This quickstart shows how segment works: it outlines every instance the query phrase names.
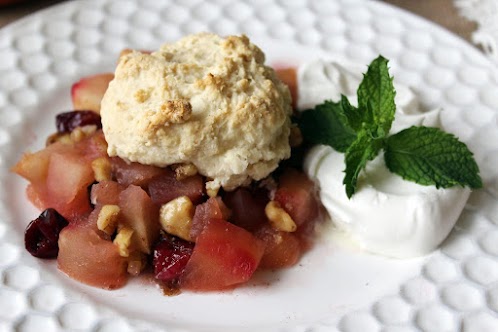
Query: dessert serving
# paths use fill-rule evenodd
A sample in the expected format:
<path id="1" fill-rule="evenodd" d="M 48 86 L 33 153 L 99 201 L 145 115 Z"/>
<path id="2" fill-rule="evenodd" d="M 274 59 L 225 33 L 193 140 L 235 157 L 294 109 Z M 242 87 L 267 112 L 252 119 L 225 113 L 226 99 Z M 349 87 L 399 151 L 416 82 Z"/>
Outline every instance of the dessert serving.
<path id="1" fill-rule="evenodd" d="M 72 97 L 75 111 L 59 114 L 56 119 L 57 133 L 48 137 L 46 149 L 33 153 L 26 153 L 12 170 L 30 181 L 27 190 L 28 198 L 44 212 L 28 226 L 25 237 L 26 247 L 34 256 L 45 258 L 57 258 L 59 268 L 72 278 L 94 286 L 111 289 L 123 286 L 128 277 L 149 272 L 146 266 L 152 266 L 154 277 L 168 289 L 213 290 L 231 287 L 248 281 L 257 269 L 275 269 L 294 265 L 309 246 L 319 209 L 313 184 L 301 171 L 282 165 L 281 161 L 290 157 L 291 145 L 299 144 L 299 133 L 291 124 L 291 97 L 288 87 L 278 79 L 273 69 L 264 65 L 264 54 L 244 36 L 221 37 L 203 33 L 186 37 L 153 53 L 125 51 L 120 57 L 115 74 L 103 74 L 84 78 L 72 86 Z"/>
<path id="2" fill-rule="evenodd" d="M 220 37 L 206 32 L 163 45 L 158 52 L 123 51 L 114 73 L 87 77 L 74 84 L 71 92 L 75 111 L 59 114 L 56 119 L 57 132 L 49 137 L 45 150 L 25 154 L 12 170 L 30 181 L 27 190 L 28 198 L 44 212 L 28 225 L 25 237 L 26 249 L 39 258 L 57 258 L 59 268 L 72 278 L 93 286 L 112 289 L 123 286 L 129 277 L 149 273 L 167 290 L 217 290 L 235 287 L 248 281 L 257 270 L 286 268 L 296 264 L 312 243 L 321 207 L 319 197 L 336 228 L 349 234 L 364 249 L 379 254 L 398 257 L 418 256 L 434 250 L 448 234 L 460 214 L 472 188 L 483 186 L 471 151 L 454 136 L 438 129 L 438 111 L 419 113 L 414 94 L 407 88 L 398 87 L 398 99 L 386 60 L 381 55 L 371 63 L 361 82 L 356 73 L 327 61 L 311 63 L 299 69 L 297 88 L 291 96 L 288 86 L 296 88 L 296 79 L 294 70 L 276 72 L 264 64 L 264 53 L 245 36 Z M 350 99 L 357 85 L 357 104 Z M 297 105 L 303 112 L 293 112 L 291 105 Z M 449 205 L 453 207 L 451 215 L 445 212 Z M 311 179 L 301 170 L 306 151 L 304 169 Z"/>

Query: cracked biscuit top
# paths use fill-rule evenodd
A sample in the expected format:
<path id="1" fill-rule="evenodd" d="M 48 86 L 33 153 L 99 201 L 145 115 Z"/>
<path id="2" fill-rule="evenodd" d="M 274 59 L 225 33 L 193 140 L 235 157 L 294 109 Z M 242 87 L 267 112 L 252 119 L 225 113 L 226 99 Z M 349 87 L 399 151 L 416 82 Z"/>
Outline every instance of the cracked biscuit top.
<path id="1" fill-rule="evenodd" d="M 163 45 L 159 51 L 149 54 L 134 51 L 120 57 L 114 79 L 109 85 L 101 104 L 101 113 L 104 132 L 110 156 L 118 156 L 128 161 L 163 167 L 169 165 L 181 163 L 195 165 L 199 173 L 212 180 L 207 184 L 213 190 L 221 186 L 228 190 L 268 176 L 277 166 L 280 161 L 290 156 L 289 135 L 290 130 L 291 100 L 288 88 L 277 78 L 273 69 L 264 65 L 265 54 L 245 36 L 229 36 L 225 38 L 209 33 L 201 33 L 188 36 L 176 42 Z"/>

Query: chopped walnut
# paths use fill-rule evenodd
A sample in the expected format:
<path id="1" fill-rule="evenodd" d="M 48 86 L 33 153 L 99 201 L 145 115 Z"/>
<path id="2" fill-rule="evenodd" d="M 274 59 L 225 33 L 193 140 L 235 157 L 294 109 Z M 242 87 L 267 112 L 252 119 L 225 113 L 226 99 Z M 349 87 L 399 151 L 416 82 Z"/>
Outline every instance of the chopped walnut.
<path id="1" fill-rule="evenodd" d="M 72 144 L 73 142 L 71 139 L 70 134 L 68 133 L 55 133 L 47 137 L 45 144 L 45 146 L 48 146 L 57 142 L 60 142 L 64 144 Z"/>
<path id="2" fill-rule="evenodd" d="M 99 182 L 107 180 L 111 180 L 112 176 L 112 166 L 110 161 L 109 158 L 104 157 L 100 157 L 92 161 L 91 166 L 93 170 L 94 174 L 95 180 Z"/>
<path id="3" fill-rule="evenodd" d="M 87 126 L 77 127 L 70 133 L 70 137 L 72 141 L 77 143 L 81 141 L 92 134 L 97 130 L 97 126 L 93 125 L 89 125 Z"/>
<path id="4" fill-rule="evenodd" d="M 117 221 L 120 210 L 119 206 L 115 205 L 104 205 L 101 209 L 98 216 L 97 221 L 97 225 L 98 229 L 111 236 L 115 231 L 117 226 Z"/>
<path id="5" fill-rule="evenodd" d="M 190 234 L 192 219 L 195 211 L 195 207 L 191 201 L 187 196 L 181 196 L 161 206 L 159 219 L 163 230 L 170 234 L 177 236 L 187 241 L 192 241 Z"/>
<path id="6" fill-rule="evenodd" d="M 125 226 L 125 227 L 120 228 L 113 242 L 114 244 L 118 246 L 118 248 L 120 256 L 125 257 L 129 257 L 130 253 L 130 251 L 131 239 L 134 232 L 131 228 Z"/>
<path id="7" fill-rule="evenodd" d="M 207 186 L 206 187 L 206 191 L 207 195 L 211 198 L 213 198 L 217 196 L 220 188 L 219 187 L 215 188 L 214 188 Z"/>
<path id="8" fill-rule="evenodd" d="M 190 163 L 186 164 L 180 164 L 172 165 L 172 167 L 175 172 L 175 176 L 178 181 L 182 180 L 188 177 L 196 175 L 198 171 L 195 165 L 194 165 Z"/>
<path id="9" fill-rule="evenodd" d="M 265 213 L 272 227 L 278 230 L 286 232 L 292 232 L 296 231 L 297 227 L 295 223 L 288 213 L 283 209 L 277 201 L 271 201 L 267 203 L 265 209 Z"/>

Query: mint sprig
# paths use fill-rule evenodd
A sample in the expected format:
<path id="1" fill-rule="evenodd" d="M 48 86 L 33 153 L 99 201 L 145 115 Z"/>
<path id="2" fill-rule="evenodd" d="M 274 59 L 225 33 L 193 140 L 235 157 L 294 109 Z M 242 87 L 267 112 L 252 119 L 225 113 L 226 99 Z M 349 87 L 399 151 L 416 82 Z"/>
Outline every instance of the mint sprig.
<path id="1" fill-rule="evenodd" d="M 340 152 L 346 152 L 347 148 L 351 145 L 356 138 L 356 133 L 354 129 L 350 127 L 346 113 L 341 102 L 336 103 L 329 101 L 325 101 L 322 105 L 317 105 L 313 111 L 308 111 L 304 112 L 299 120 L 299 124 L 302 134 L 310 142 L 314 144 L 324 144 L 332 146 L 336 150 Z"/>
<path id="2" fill-rule="evenodd" d="M 376 130 L 378 136 L 386 137 L 389 132 L 394 118 L 396 108 L 395 103 L 395 91 L 392 77 L 389 76 L 388 65 L 388 60 L 379 55 L 370 65 L 357 91 L 358 101 L 358 107 L 361 113 L 368 114 L 362 122 Z"/>
<path id="3" fill-rule="evenodd" d="M 358 107 L 352 106 L 347 97 L 342 96 L 339 102 L 327 101 L 304 113 L 298 122 L 304 137 L 312 143 L 329 145 L 338 151 L 345 153 L 345 162 L 346 166 L 344 180 L 347 195 L 350 199 L 357 190 L 357 181 L 361 172 L 366 166 L 367 162 L 372 160 L 383 150 L 386 165 L 390 171 L 399 175 L 405 179 L 423 185 L 434 185 L 438 188 L 446 188 L 457 185 L 473 188 L 482 188 L 482 182 L 477 164 L 467 146 L 454 136 L 436 128 L 417 126 L 411 127 L 391 136 L 389 134 L 396 111 L 393 78 L 389 75 L 388 60 L 379 55 L 369 66 L 357 91 Z"/>
<path id="4" fill-rule="evenodd" d="M 382 147 L 381 140 L 371 138 L 369 134 L 366 130 L 361 130 L 358 135 L 356 140 L 350 145 L 346 152 L 345 159 L 346 166 L 345 175 L 343 182 L 346 188 L 346 193 L 349 198 L 356 192 L 357 186 L 356 186 L 359 175 L 362 169 L 366 167 L 367 162 L 373 160 L 378 154 Z"/>
<path id="5" fill-rule="evenodd" d="M 399 175 L 404 179 L 425 185 L 433 185 L 437 187 L 447 188 L 457 185 L 468 186 L 472 188 L 482 188 L 482 181 L 478 175 L 479 169 L 471 153 L 465 144 L 461 142 L 453 135 L 436 128 L 413 126 L 389 137 L 386 143 L 384 156 L 386 165 L 390 171 Z"/>

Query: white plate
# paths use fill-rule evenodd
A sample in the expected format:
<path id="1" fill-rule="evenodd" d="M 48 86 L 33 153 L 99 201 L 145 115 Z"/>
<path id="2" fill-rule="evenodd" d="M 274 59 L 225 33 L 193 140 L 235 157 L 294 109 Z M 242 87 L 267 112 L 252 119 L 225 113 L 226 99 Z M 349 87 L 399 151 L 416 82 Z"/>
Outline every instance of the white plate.
<path id="1" fill-rule="evenodd" d="M 153 330 L 182 331 L 188 330 L 237 331 L 336 331 L 353 332 L 376 331 L 498 331 L 498 206 L 497 202 L 498 126 L 498 73 L 495 67 L 470 45 L 430 23 L 394 8 L 372 1 L 209 0 L 127 1 L 98 0 L 69 2 L 26 18 L 2 30 L 0 34 L 0 176 L 0 331 L 35 331 L 80 330 L 103 331 Z M 297 64 L 310 58 L 322 56 L 345 59 L 366 65 L 380 52 L 389 59 L 396 81 L 414 87 L 426 107 L 444 106 L 443 123 L 471 147 L 481 168 L 485 189 L 474 193 L 456 228 L 440 250 L 426 257 L 410 260 L 392 260 L 369 255 L 323 240 L 294 268 L 274 274 L 259 275 L 252 284 L 230 292 L 202 294 L 185 293 L 175 297 L 166 297 L 152 284 L 135 281 L 119 291 L 103 291 L 75 283 L 57 271 L 54 263 L 33 259 L 23 248 L 23 228 L 37 214 L 24 197 L 25 182 L 10 174 L 9 169 L 26 149 L 42 148 L 45 136 L 54 130 L 53 120 L 56 113 L 70 109 L 70 84 L 82 76 L 112 70 L 118 54 L 122 48 L 156 49 L 163 41 L 172 41 L 187 33 L 208 30 L 223 34 L 244 32 L 265 51 L 270 64 Z"/>

